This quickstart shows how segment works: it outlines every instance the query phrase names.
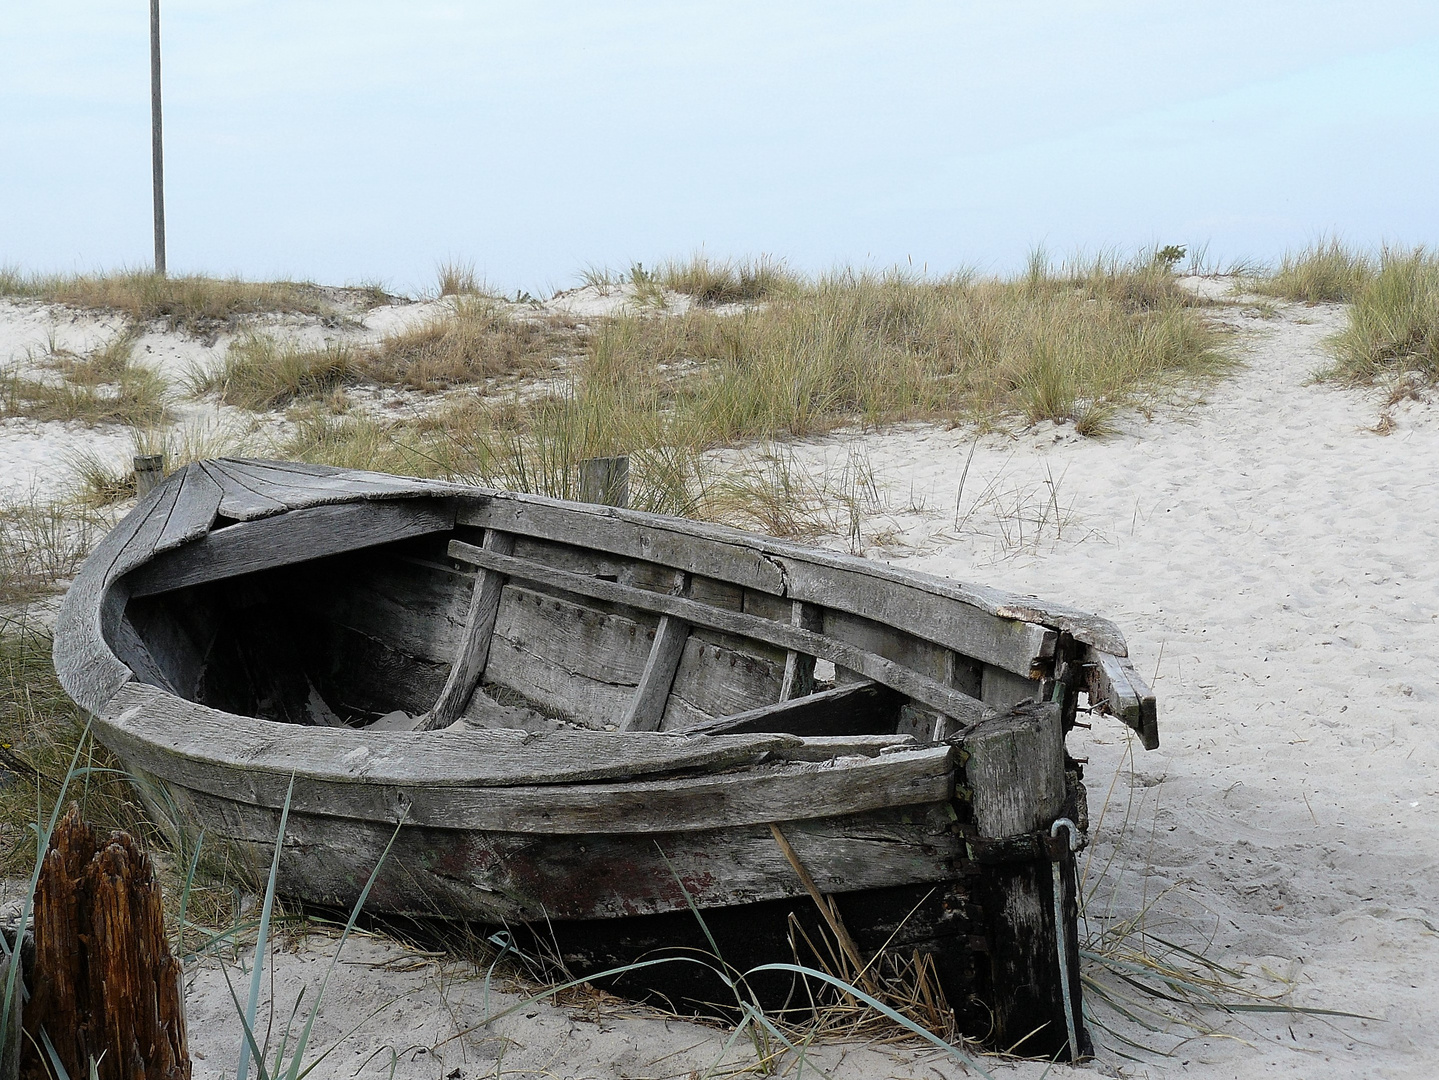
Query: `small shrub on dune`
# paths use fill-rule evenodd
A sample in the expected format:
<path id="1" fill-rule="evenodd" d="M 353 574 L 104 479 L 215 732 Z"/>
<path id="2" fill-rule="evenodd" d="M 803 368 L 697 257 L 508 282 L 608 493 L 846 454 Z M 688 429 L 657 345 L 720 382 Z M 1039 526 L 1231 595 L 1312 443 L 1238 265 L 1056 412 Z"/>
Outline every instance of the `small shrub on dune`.
<path id="1" fill-rule="evenodd" d="M 700 304 L 715 305 L 768 300 L 797 286 L 797 279 L 778 262 L 766 257 L 738 262 L 713 260 L 700 253 L 685 261 L 674 261 L 666 263 L 658 276 L 660 284 L 666 289 L 691 296 Z"/>
<path id="2" fill-rule="evenodd" d="M 473 263 L 450 260 L 440 264 L 437 271 L 439 297 L 454 296 L 485 295 L 486 291 L 483 286 Z"/>

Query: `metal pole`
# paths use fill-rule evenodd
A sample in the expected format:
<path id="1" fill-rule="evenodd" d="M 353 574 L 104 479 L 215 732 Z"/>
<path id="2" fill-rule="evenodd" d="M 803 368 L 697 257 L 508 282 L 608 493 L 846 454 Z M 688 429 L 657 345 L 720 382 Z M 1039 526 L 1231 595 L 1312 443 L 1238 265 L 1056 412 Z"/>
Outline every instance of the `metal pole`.
<path id="1" fill-rule="evenodd" d="M 152 174 L 154 229 L 154 273 L 162 277 L 166 275 L 166 245 L 165 236 L 161 91 L 160 21 L 159 0 L 150 0 L 150 39 L 152 130 Z"/>

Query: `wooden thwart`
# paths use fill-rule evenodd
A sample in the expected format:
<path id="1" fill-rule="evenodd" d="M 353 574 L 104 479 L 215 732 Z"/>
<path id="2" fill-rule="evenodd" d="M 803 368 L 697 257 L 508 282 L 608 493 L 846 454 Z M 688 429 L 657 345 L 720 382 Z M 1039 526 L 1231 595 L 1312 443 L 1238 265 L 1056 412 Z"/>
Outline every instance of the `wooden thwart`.
<path id="1" fill-rule="evenodd" d="M 705 604 L 559 570 L 530 561 L 502 556 L 456 539 L 448 545 L 451 557 L 519 579 L 543 584 L 577 594 L 679 618 L 693 625 L 708 627 L 827 660 L 894 689 L 958 719 L 974 723 L 993 713 L 984 703 L 875 654 L 798 627 Z"/>
<path id="2" fill-rule="evenodd" d="M 475 583 L 466 622 L 465 635 L 459 654 L 452 666 L 443 690 L 430 712 L 415 724 L 416 729 L 424 730 L 448 727 L 461 715 L 482 678 L 487 664 L 497 616 L 506 579 L 503 575 L 492 571 L 482 571 Z M 506 555 L 514 551 L 515 539 L 512 534 L 489 530 L 484 539 L 484 549 Z"/>

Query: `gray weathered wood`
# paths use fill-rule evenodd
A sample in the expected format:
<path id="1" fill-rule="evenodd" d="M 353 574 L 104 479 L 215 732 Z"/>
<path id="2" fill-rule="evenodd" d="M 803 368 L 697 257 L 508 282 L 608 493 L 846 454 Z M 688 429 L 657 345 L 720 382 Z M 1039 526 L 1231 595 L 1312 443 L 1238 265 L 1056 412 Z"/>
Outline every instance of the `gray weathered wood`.
<path id="1" fill-rule="evenodd" d="M 1065 794 L 1063 737 L 1058 706 L 1047 703 L 1022 705 L 989 720 L 967 733 L 961 742 L 969 757 L 965 766 L 966 782 L 972 791 L 975 823 L 981 838 L 1003 839 L 1047 827 L 1060 814 Z"/>
<path id="2" fill-rule="evenodd" d="M 869 653 L 819 634 L 745 614 L 717 609 L 686 599 L 648 592 L 561 571 L 524 560 L 497 555 L 461 541 L 450 541 L 451 557 L 505 573 L 516 579 L 542 583 L 568 591 L 681 618 L 694 625 L 705 626 L 813 655 L 857 672 L 956 717 L 976 722 L 992 712 L 982 703 L 875 654 Z"/>
<path id="3" fill-rule="evenodd" d="M 462 644 L 440 696 L 419 728 L 423 730 L 447 727 L 460 716 L 483 676 L 487 664 L 502 592 L 506 583 L 504 576 L 492 571 L 482 571 L 474 585 Z M 513 535 L 491 530 L 486 533 L 483 543 L 485 550 L 507 555 L 514 550 L 515 543 Z"/>
<path id="4" fill-rule="evenodd" d="M 824 764 L 791 762 L 724 773 L 619 782 L 581 782 L 605 776 L 640 776 L 689 767 L 714 767 L 727 756 L 732 765 L 799 742 L 787 736 L 686 737 L 561 729 L 546 733 L 482 729 L 429 732 L 377 732 L 278 725 L 235 717 L 133 684 L 122 689 L 98 720 L 108 742 L 128 763 L 162 779 L 255 805 L 281 806 L 293 775 L 292 810 L 379 821 L 404 819 L 417 825 L 516 832 L 566 833 L 659 832 L 718 828 L 849 814 L 882 808 L 944 801 L 954 790 L 949 747 L 933 747 Z M 546 775 L 565 778 L 561 783 L 522 783 Z"/>
<path id="5" fill-rule="evenodd" d="M 1084 663 L 1091 703 L 1114 715 L 1139 734 L 1146 750 L 1156 749 L 1159 744 L 1155 696 L 1127 658 L 1118 657 L 1091 648 Z"/>
<path id="6" fill-rule="evenodd" d="M 504 590 L 485 677 L 498 685 L 515 691 L 543 708 L 545 712 L 597 726 L 613 722 L 624 713 L 645 666 L 655 627 L 620 614 L 595 610 L 568 598 L 538 592 L 511 582 Z"/>
<path id="7" fill-rule="evenodd" d="M 1052 644 L 1052 635 L 1044 627 L 1067 630 L 1077 639 L 1121 655 L 1126 651 L 1121 633 L 1108 621 L 1063 606 L 868 561 L 712 526 L 615 509 L 562 504 L 538 497 L 506 494 L 466 501 L 457 519 L 462 523 L 507 528 L 544 538 L 653 561 L 700 574 L 707 574 L 751 588 L 872 618 L 1024 676 Z"/>
<path id="8" fill-rule="evenodd" d="M 814 672 L 815 658 L 789 649 L 787 655 L 779 700 L 784 701 L 814 693 Z M 791 601 L 791 625 L 810 631 L 821 632 L 824 624 L 823 611 L 801 601 Z"/>
<path id="9" fill-rule="evenodd" d="M 346 908 L 353 904 L 365 879 L 353 868 L 381 865 L 381 875 L 365 906 L 371 910 L 431 916 L 437 911 L 491 923 L 625 917 L 667 911 L 687 911 L 690 902 L 708 908 L 801 895 L 801 886 L 764 824 L 698 832 L 567 835 L 405 828 L 383 861 L 380 857 L 394 833 L 394 825 L 292 810 L 287 827 L 288 849 L 281 862 L 279 891 Z M 844 817 L 785 822 L 785 834 L 821 890 L 834 893 L 949 880 L 963 850 L 941 803 Z M 256 865 L 267 866 L 278 824 L 278 809 L 219 800 L 203 792 L 172 785 L 179 809 L 206 827 L 208 835 L 245 845 Z"/>
<path id="10" fill-rule="evenodd" d="M 804 736 L 860 736 L 880 733 L 876 728 L 890 726 L 903 698 L 893 690 L 873 683 L 854 683 L 802 697 L 780 702 L 706 722 L 689 729 L 694 734 L 718 734 L 742 732 L 781 731 Z"/>
<path id="11" fill-rule="evenodd" d="M 132 596 L 145 596 L 300 562 L 453 528 L 453 507 L 444 501 L 415 499 L 402 502 L 369 502 L 315 506 L 271 518 L 244 522 L 215 531 L 189 545 L 157 556 L 127 579 Z"/>
<path id="12" fill-rule="evenodd" d="M 162 552 L 182 545 L 203 536 L 211 528 L 218 513 L 222 495 L 219 485 L 202 469 L 190 465 L 180 472 L 176 503 L 152 550 Z"/>
<path id="13" fill-rule="evenodd" d="M 994 666 L 987 665 L 983 668 L 981 698 L 987 704 L 1000 710 L 1023 701 L 1038 699 L 1041 687 L 1040 680 L 1030 679 Z"/>
<path id="14" fill-rule="evenodd" d="M 629 456 L 586 458 L 579 463 L 579 489 L 577 498 L 582 502 L 624 507 L 629 506 Z"/>
<path id="15" fill-rule="evenodd" d="M 781 748 L 770 752 L 773 759 L 800 761 L 827 761 L 838 757 L 859 756 L 873 757 L 900 749 L 916 749 L 920 746 L 912 736 L 891 734 L 864 734 L 804 737 L 801 745 Z"/>
<path id="16" fill-rule="evenodd" d="M 619 725 L 622 731 L 651 731 L 659 728 L 689 634 L 689 625 L 681 619 L 666 615 L 660 618 L 653 645 L 640 680 L 626 712 Z"/>
<path id="17" fill-rule="evenodd" d="M 66 691 L 82 708 L 96 712 L 131 675 L 130 669 L 114 655 L 107 641 L 123 613 L 126 596 L 111 589 L 112 582 L 149 557 L 154 544 L 170 519 L 182 478 L 176 473 L 152 491 L 97 545 L 75 578 L 57 618 L 52 658 L 59 678 Z"/>
<path id="18" fill-rule="evenodd" d="M 222 493 L 220 512 L 223 516 L 240 521 L 254 520 L 277 514 L 289 509 L 284 503 L 258 492 L 219 459 L 199 463 L 200 467 L 220 486 Z"/>
<path id="19" fill-rule="evenodd" d="M 776 700 L 783 672 L 774 659 L 760 654 L 767 650 L 749 640 L 700 628 L 691 628 L 666 707 L 662 730 L 682 730 L 718 717 L 742 712 Z"/>
<path id="20" fill-rule="evenodd" d="M 689 624 L 680 619 L 666 615 L 660 618 L 651 649 L 642 674 L 629 705 L 619 724 L 621 731 L 656 731 L 660 726 L 690 632 Z M 684 596 L 688 593 L 689 575 L 680 572 L 674 575 L 672 595 Z"/>
<path id="21" fill-rule="evenodd" d="M 1030 1037 L 1039 1040 L 1033 1048 L 1019 1047 L 1027 1052 L 1046 1052 L 1062 1042 L 1067 1026 L 1060 992 L 1050 864 L 1043 860 L 996 865 L 982 882 L 982 902 L 995 913 L 987 935 L 992 988 L 987 1001 L 1001 1045 L 1012 1045 Z M 966 752 L 965 781 L 971 790 L 975 825 L 982 839 L 999 840 L 1045 831 L 1062 811 L 1066 790 L 1061 712 L 1059 704 L 1021 704 L 969 733 L 962 743 Z M 1077 954 L 1071 954 L 1077 972 Z"/>
<path id="22" fill-rule="evenodd" d="M 156 455 L 137 455 L 133 457 L 133 467 L 137 497 L 142 497 L 163 481 L 165 474 L 165 459 L 163 454 Z"/>

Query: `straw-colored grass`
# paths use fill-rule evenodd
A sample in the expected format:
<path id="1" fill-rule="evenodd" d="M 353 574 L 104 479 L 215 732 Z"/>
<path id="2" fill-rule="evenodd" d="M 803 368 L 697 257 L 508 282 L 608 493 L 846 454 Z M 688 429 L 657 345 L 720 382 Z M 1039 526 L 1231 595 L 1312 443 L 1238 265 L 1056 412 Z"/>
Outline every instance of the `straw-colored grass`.
<path id="1" fill-rule="evenodd" d="M 231 344 L 220 367 L 212 371 L 194 373 L 190 379 L 191 389 L 197 393 L 214 392 L 226 403 L 254 410 L 267 410 L 285 405 L 297 399 L 323 396 L 338 387 L 358 380 L 361 368 L 357 349 L 340 343 L 312 349 L 283 343 L 268 335 L 255 333 Z"/>
<path id="2" fill-rule="evenodd" d="M 195 393 L 216 393 L 224 402 L 254 410 L 269 410 L 297 401 L 323 397 L 342 387 L 362 384 L 434 392 L 480 383 L 497 376 L 521 376 L 535 373 L 582 348 L 583 338 L 569 320 L 555 317 L 512 316 L 499 302 L 480 296 L 459 297 L 452 312 L 387 336 L 374 345 L 331 344 L 315 348 L 281 342 L 266 334 L 251 334 L 232 344 L 218 370 L 193 374 L 189 383 Z"/>
<path id="3" fill-rule="evenodd" d="M 1119 409 L 1146 405 L 1184 384 L 1219 375 L 1227 366 L 1200 302 L 1180 287 L 1164 262 L 1102 258 L 1053 270 L 1041 261 L 1020 281 L 925 280 L 899 275 L 839 274 L 772 297 L 765 305 L 725 315 L 700 307 L 678 316 L 627 315 L 598 322 L 562 390 L 524 399 L 456 398 L 421 420 L 396 423 L 311 410 L 282 452 L 308 460 L 449 477 L 563 498 L 576 494 L 581 460 L 622 453 L 631 455 L 631 500 L 636 507 L 804 535 L 833 526 L 832 515 L 815 510 L 840 488 L 855 494 L 856 484 L 799 476 L 773 444 L 853 425 L 875 426 L 903 420 L 975 421 L 988 426 L 1043 420 L 1072 421 L 1084 434 L 1101 434 Z M 718 449 L 757 444 L 767 448 L 739 465 L 713 457 Z M 458 332 L 443 322 L 425 330 L 432 337 Z M 834 504 L 852 508 L 860 503 L 847 495 Z"/>
<path id="4" fill-rule="evenodd" d="M 1347 247 L 1337 237 L 1318 240 L 1306 248 L 1285 254 L 1278 268 L 1271 273 L 1242 276 L 1240 283 L 1245 290 L 1289 300 L 1310 303 L 1337 303 L 1351 301 L 1374 273 L 1374 260 L 1366 254 Z"/>
<path id="5" fill-rule="evenodd" d="M 1412 249 L 1387 249 L 1382 252 L 1376 269 L 1352 292 L 1349 325 L 1329 342 L 1336 361 L 1327 374 L 1349 384 L 1369 385 L 1383 378 L 1411 374 L 1431 385 L 1439 381 L 1439 255 L 1421 247 Z"/>
<path id="6" fill-rule="evenodd" d="M 235 278 L 219 278 L 200 275 L 160 276 L 141 270 L 85 275 L 26 274 L 12 269 L 0 269 L 0 296 L 25 297 L 87 309 L 109 310 L 124 314 L 135 322 L 163 319 L 174 329 L 197 330 L 231 323 L 240 316 L 273 313 L 333 316 L 337 311 L 322 289 L 305 282 L 250 282 Z M 362 288 L 356 295 L 377 293 L 374 288 Z"/>
<path id="7" fill-rule="evenodd" d="M 128 350 L 108 346 L 90 359 L 58 359 L 63 374 L 58 378 L 30 378 L 15 370 L 0 375 L 0 416 L 27 418 L 42 421 L 72 421 L 87 424 L 157 424 L 167 419 L 167 385 L 161 376 L 152 369 L 130 362 Z"/>
<path id="8" fill-rule="evenodd" d="M 799 278 L 785 269 L 782 263 L 768 257 L 742 261 L 716 260 L 701 253 L 686 260 L 671 261 L 664 264 L 657 276 L 659 284 L 672 291 L 688 295 L 701 304 L 710 305 L 763 301 L 788 292 L 798 291 L 801 286 Z"/>
<path id="9" fill-rule="evenodd" d="M 92 544 L 103 531 L 104 523 L 81 507 L 43 501 L 33 497 L 22 502 L 0 504 L 0 603 L 8 606 L 21 605 L 35 598 L 59 591 L 74 574 Z"/>

